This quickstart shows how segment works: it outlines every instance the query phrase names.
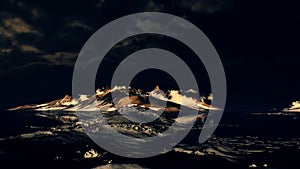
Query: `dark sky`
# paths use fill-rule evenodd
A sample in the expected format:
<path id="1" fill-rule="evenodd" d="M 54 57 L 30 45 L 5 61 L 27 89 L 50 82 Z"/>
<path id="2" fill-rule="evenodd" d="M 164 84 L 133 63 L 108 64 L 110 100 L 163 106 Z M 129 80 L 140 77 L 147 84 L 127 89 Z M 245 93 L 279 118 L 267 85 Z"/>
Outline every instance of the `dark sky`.
<path id="1" fill-rule="evenodd" d="M 89 37 L 98 29 L 105 24 L 122 16 L 138 12 L 153 11 L 170 13 L 184 18 L 198 26 L 209 38 L 218 52 L 223 63 L 227 79 L 228 90 L 227 107 L 240 108 L 258 108 L 269 109 L 273 107 L 281 108 L 300 98 L 299 62 L 300 58 L 300 13 L 299 6 L 295 1 L 229 0 L 192 0 L 188 1 L 178 0 L 121 0 L 63 1 L 57 0 L 48 1 L 32 0 L 23 1 L 17 0 L 2 0 L 0 4 L 0 93 L 0 109 L 21 104 L 38 103 L 48 101 L 62 97 L 66 94 L 71 94 L 71 83 L 73 67 L 80 49 Z M 161 37 L 137 37 L 133 39 L 127 39 L 123 43 L 127 45 L 119 50 L 115 49 L 111 53 L 111 58 L 129 53 L 137 49 L 149 47 L 160 47 L 176 51 L 180 45 L 167 39 L 165 44 L 160 44 Z"/>

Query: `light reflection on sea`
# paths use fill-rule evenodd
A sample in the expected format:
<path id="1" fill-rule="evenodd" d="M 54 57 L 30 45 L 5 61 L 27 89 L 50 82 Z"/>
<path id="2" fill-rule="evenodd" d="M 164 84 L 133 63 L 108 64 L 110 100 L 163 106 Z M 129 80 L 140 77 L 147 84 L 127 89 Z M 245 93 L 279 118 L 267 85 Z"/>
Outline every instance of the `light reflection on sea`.
<path id="1" fill-rule="evenodd" d="M 10 164 L 13 168 L 22 162 L 23 166 L 41 167 L 33 161 L 42 161 L 45 166 L 63 168 L 66 166 L 76 168 L 163 168 L 167 167 L 180 168 L 184 167 L 193 168 L 198 168 L 200 164 L 202 167 L 245 168 L 293 168 L 293 166 L 298 164 L 298 158 L 300 155 L 300 137 L 299 133 L 300 123 L 300 114 L 287 114 L 278 112 L 272 113 L 268 112 L 262 113 L 225 112 L 221 123 L 212 137 L 207 141 L 201 145 L 197 144 L 198 135 L 201 130 L 201 122 L 197 123 L 187 137 L 170 152 L 158 156 L 145 159 L 129 159 L 120 157 L 109 153 L 95 145 L 84 133 L 80 126 L 82 123 L 77 121 L 75 114 L 71 112 L 52 111 L 44 112 L 32 112 L 28 111 L 20 112 L 7 112 L 1 112 L 0 127 L 1 125 L 0 139 L 0 165 L 5 165 Z M 135 131 L 136 127 L 129 127 L 130 124 L 123 125 L 113 122 L 116 127 L 126 128 L 122 132 L 126 134 L 126 130 L 131 133 L 137 132 L 138 135 L 140 131 Z M 142 127 L 152 127 L 143 125 Z M 137 127 L 141 130 L 141 125 Z M 152 131 L 156 131 L 155 126 Z"/>

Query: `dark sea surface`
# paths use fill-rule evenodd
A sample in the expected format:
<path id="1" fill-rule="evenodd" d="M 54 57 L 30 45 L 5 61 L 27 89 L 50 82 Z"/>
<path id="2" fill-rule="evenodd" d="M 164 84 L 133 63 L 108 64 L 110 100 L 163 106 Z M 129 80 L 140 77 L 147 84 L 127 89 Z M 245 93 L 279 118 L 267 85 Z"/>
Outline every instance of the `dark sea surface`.
<path id="1" fill-rule="evenodd" d="M 202 144 L 197 142 L 203 123 L 201 121 L 196 123 L 187 137 L 170 152 L 149 158 L 139 159 L 132 159 L 118 156 L 110 153 L 104 150 L 91 141 L 88 136 L 84 133 L 74 113 L 70 112 L 54 111 L 43 112 L 29 111 L 2 111 L 0 119 L 0 168 L 92 168 L 202 168 L 262 168 L 283 169 L 300 168 L 300 150 L 300 113 L 288 114 L 277 112 L 224 112 L 221 122 L 212 137 Z"/>

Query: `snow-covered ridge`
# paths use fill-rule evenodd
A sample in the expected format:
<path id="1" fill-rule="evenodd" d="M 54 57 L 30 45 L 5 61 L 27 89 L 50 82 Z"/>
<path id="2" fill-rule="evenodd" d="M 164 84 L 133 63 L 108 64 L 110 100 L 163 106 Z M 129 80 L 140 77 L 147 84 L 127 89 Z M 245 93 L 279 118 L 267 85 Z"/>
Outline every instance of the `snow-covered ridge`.
<path id="1" fill-rule="evenodd" d="M 282 110 L 284 112 L 300 112 L 300 101 L 296 101 L 292 102 L 292 103 L 289 107 Z"/>
<path id="2" fill-rule="evenodd" d="M 150 92 L 144 92 L 140 89 L 133 89 L 129 87 L 123 86 L 116 86 L 111 89 L 97 89 L 93 96 L 81 95 L 77 98 L 73 98 L 69 95 L 65 95 L 64 98 L 41 104 L 35 104 L 19 106 L 14 108 L 9 109 L 10 111 L 17 110 L 24 110 L 47 111 L 55 110 L 74 111 L 115 111 L 121 108 L 128 107 L 136 107 L 144 109 L 150 109 L 153 111 L 178 111 L 179 107 L 178 105 L 197 110 L 219 110 L 218 108 L 214 107 L 206 102 L 212 99 L 212 96 L 207 99 L 203 97 L 199 99 L 187 96 L 181 93 L 198 93 L 191 89 L 185 92 L 181 92 L 174 90 L 170 90 L 166 92 L 160 90 L 158 86 Z M 174 106 L 170 106 L 166 107 L 166 102 L 173 103 Z M 112 99 L 112 95 L 114 96 Z"/>

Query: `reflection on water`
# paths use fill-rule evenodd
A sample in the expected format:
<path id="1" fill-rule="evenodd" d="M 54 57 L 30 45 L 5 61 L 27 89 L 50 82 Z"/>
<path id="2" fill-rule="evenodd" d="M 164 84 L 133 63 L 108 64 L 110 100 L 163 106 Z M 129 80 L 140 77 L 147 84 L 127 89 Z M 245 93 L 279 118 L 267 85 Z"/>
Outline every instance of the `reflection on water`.
<path id="1" fill-rule="evenodd" d="M 92 124 L 88 124 L 77 121 L 75 114 L 71 112 L 54 111 L 42 112 L 19 111 L 17 112 L 1 112 L 0 127 L 1 125 L 0 140 L 0 165 L 4 166 L 9 165 L 11 169 L 20 166 L 43 168 L 143 168 L 164 168 L 168 167 L 179 168 L 221 167 L 224 168 L 293 168 L 293 166 L 298 165 L 298 158 L 300 154 L 299 118 L 300 114 L 270 113 L 239 113 L 225 112 L 223 118 L 214 135 L 207 141 L 203 144 L 198 144 L 197 140 L 202 127 L 202 121 L 198 120 L 187 137 L 170 152 L 153 157 L 144 159 L 132 159 L 120 157 L 105 151 L 92 142 L 83 131 L 80 125 L 93 125 L 99 123 L 96 118 Z M 120 133 L 135 137 L 156 135 L 166 130 L 164 127 L 174 122 L 174 119 L 160 119 L 157 123 L 145 124 L 132 124 L 117 117 L 111 117 L 106 113 L 107 119 L 112 127 Z M 187 119 L 179 119 L 189 121 L 188 116 Z M 100 130 L 97 127 L 92 130 Z"/>

